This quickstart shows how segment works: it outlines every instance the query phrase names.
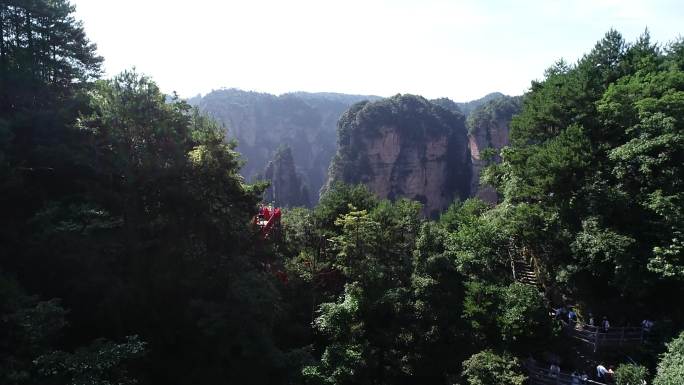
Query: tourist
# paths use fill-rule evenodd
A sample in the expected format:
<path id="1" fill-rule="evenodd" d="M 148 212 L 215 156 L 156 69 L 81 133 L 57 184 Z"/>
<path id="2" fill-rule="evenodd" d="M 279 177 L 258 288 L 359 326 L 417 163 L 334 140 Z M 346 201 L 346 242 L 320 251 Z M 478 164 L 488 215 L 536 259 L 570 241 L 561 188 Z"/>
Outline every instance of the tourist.
<path id="1" fill-rule="evenodd" d="M 642 330 L 647 333 L 650 332 L 654 325 L 654 322 L 648 319 L 644 319 L 642 322 Z"/>
<path id="2" fill-rule="evenodd" d="M 578 371 L 573 371 L 571 374 L 571 384 L 574 385 L 579 385 L 580 383 L 580 375 L 576 372 Z"/>
<path id="3" fill-rule="evenodd" d="M 549 376 L 552 377 L 557 378 L 560 374 L 560 367 L 556 363 L 552 363 L 549 370 Z"/>
<path id="4" fill-rule="evenodd" d="M 604 332 L 608 332 L 610 328 L 610 324 L 606 316 L 604 316 L 602 322 L 602 328 Z"/>
<path id="5" fill-rule="evenodd" d="M 609 373 L 605 366 L 601 364 L 600 364 L 596 367 L 597 373 L 597 379 L 602 380 L 606 380 L 607 378 L 608 373 Z"/>
<path id="6" fill-rule="evenodd" d="M 588 373 L 587 375 L 586 371 L 585 369 L 580 377 L 582 383 L 587 383 L 587 381 L 589 378 Z"/>
<path id="7" fill-rule="evenodd" d="M 558 320 L 562 319 L 561 318 L 562 311 L 562 307 L 558 306 L 560 307 L 553 309 L 554 317 Z"/>

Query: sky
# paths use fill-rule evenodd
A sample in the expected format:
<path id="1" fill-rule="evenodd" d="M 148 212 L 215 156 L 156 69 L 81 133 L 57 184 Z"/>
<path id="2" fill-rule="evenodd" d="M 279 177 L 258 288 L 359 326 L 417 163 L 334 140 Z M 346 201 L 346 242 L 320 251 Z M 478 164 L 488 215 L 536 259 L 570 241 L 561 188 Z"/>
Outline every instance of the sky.
<path id="1" fill-rule="evenodd" d="M 152 77 L 164 92 L 176 91 L 184 98 L 222 88 L 234 88 L 279 94 L 292 91 L 331 92 L 388 96 L 400 93 L 418 94 L 429 98 L 448 97 L 456 101 L 472 100 L 494 91 L 516 96 L 526 91 L 532 80 L 543 78 L 544 70 L 561 58 L 573 63 L 590 50 L 611 27 L 621 32 L 627 41 L 634 41 L 647 27 L 654 42 L 666 43 L 684 34 L 684 6 L 680 0 L 508 0 L 335 0 L 184 0 L 71 0 L 89 38 L 98 45 L 98 53 L 104 57 L 106 75 L 111 76 L 132 67 Z"/>

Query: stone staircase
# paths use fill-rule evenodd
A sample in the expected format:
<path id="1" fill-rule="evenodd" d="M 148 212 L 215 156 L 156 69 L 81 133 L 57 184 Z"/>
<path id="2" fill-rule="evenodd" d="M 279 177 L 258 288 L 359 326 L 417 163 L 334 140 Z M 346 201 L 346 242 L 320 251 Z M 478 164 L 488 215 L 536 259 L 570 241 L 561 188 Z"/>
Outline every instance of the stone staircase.
<path id="1" fill-rule="evenodd" d="M 638 327 L 613 327 L 608 331 L 604 331 L 599 328 L 578 322 L 572 325 L 563 321 L 563 332 L 568 339 L 566 347 L 569 351 L 565 352 L 567 356 L 573 357 L 570 367 L 582 369 L 589 374 L 589 379 L 582 381 L 575 378 L 569 373 L 552 374 L 547 368 L 534 365 L 525 367 L 530 385 L 570 385 L 583 384 L 606 385 L 592 379 L 597 364 L 603 362 L 618 362 L 619 358 L 615 354 L 622 351 L 622 348 L 637 346 L 643 344 L 648 336 Z M 516 252 L 515 248 L 511 247 L 509 253 L 512 272 L 514 280 L 520 283 L 536 287 L 540 292 L 544 293 L 545 301 L 550 304 L 549 294 L 540 280 L 530 259 L 522 252 Z M 599 355 L 599 346 L 602 350 Z"/>
<path id="2" fill-rule="evenodd" d="M 536 274 L 534 269 L 528 261 L 520 257 L 513 260 L 512 263 L 513 276 L 515 280 L 521 283 L 534 286 L 539 288 L 539 282 Z"/>

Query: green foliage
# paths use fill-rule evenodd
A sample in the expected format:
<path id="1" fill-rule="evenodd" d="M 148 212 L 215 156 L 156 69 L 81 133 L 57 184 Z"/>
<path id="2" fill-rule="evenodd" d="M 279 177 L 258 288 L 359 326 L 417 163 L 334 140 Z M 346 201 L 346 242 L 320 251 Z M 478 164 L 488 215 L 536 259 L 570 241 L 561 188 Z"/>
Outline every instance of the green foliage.
<path id="1" fill-rule="evenodd" d="M 86 38 L 82 24 L 73 17 L 74 7 L 66 0 L 49 1 L 45 0 L 4 2 L 0 8 L 1 31 L 0 50 L 2 57 L 0 64 L 0 91 L 3 113 L 21 113 L 24 108 L 50 105 L 56 99 L 68 98 L 79 87 L 76 82 L 84 83 L 98 76 L 103 58 L 96 55 L 96 46 Z M 33 100 L 34 92 L 43 97 Z"/>
<path id="2" fill-rule="evenodd" d="M 559 62 L 548 70 L 543 81 L 533 83 L 530 92 L 524 96 L 522 111 L 512 121 L 512 145 L 501 152 L 502 162 L 491 166 L 484 172 L 483 179 L 497 188 L 504 198 L 503 208 L 496 208 L 492 217 L 500 219 L 516 250 L 524 250 L 532 259 L 547 287 L 560 294 L 593 302 L 593 292 L 620 293 L 619 303 L 637 305 L 639 313 L 663 296 L 669 281 L 681 279 L 682 217 L 682 156 L 681 123 L 684 117 L 682 70 L 676 65 L 678 48 L 663 51 L 651 43 L 647 30 L 635 43 L 626 43 L 619 33 L 610 30 L 594 49 L 574 64 Z M 611 298 L 595 305 L 623 308 Z M 681 285 L 674 290 L 681 294 Z"/>
<path id="3" fill-rule="evenodd" d="M 469 114 L 466 123 L 469 134 L 474 135 L 480 130 L 485 130 L 488 136 L 491 129 L 502 122 L 509 122 L 513 116 L 519 112 L 521 108 L 522 97 L 514 97 L 502 96 L 490 100 L 477 108 L 473 112 Z"/>
<path id="4" fill-rule="evenodd" d="M 377 205 L 377 198 L 363 184 L 349 185 L 339 182 L 333 184 L 321 197 L 319 203 L 314 210 L 314 214 L 323 229 L 331 230 L 335 227 L 335 222 L 340 215 L 348 213 L 350 205 L 360 210 L 369 210 L 373 208 Z"/>
<path id="5" fill-rule="evenodd" d="M 459 113 L 431 103 L 420 96 L 399 94 L 392 97 L 368 103 L 360 103 L 354 106 L 340 118 L 338 137 L 343 138 L 350 136 L 349 130 L 363 130 L 372 136 L 379 128 L 384 126 L 397 127 L 410 138 L 419 135 L 432 134 L 436 133 L 449 135 L 455 128 L 455 123 L 459 122 L 463 123 L 464 117 Z"/>
<path id="6" fill-rule="evenodd" d="M 335 269 L 342 272 L 347 283 L 344 294 L 339 295 L 337 300 L 320 304 L 315 324 L 325 343 L 316 364 L 305 367 L 304 376 L 312 383 L 402 382 L 419 377 L 430 383 L 439 383 L 460 373 L 460 359 L 464 358 L 465 351 L 457 354 L 459 359 L 454 360 L 453 343 L 466 340 L 462 326 L 460 304 L 463 298 L 462 278 L 445 252 L 443 240 L 447 233 L 433 223 L 424 223 L 420 218 L 421 205 L 416 202 L 401 200 L 393 203 L 382 201 L 368 211 L 349 206 L 347 214 L 341 214 L 335 223 L 332 248 L 335 252 Z"/>
<path id="7" fill-rule="evenodd" d="M 515 282 L 503 290 L 501 301 L 498 311 L 500 314 L 497 318 L 498 327 L 504 341 L 511 342 L 528 342 L 536 339 L 539 340 L 549 336 L 550 330 L 550 323 L 548 319 L 543 296 L 536 287 Z"/>
<path id="8" fill-rule="evenodd" d="M 492 92 L 479 99 L 478 99 L 463 103 L 456 103 L 456 105 L 461 113 L 462 112 L 465 116 L 469 116 L 471 113 L 490 101 L 506 97 L 507 96 L 499 92 Z M 449 104 L 442 101 L 442 99 L 431 100 L 434 103 L 439 104 L 446 108 L 449 108 Z"/>
<path id="9" fill-rule="evenodd" d="M 320 273 L 324 269 L 328 268 L 330 264 L 325 257 L 323 247 L 325 240 L 319 228 L 311 210 L 301 207 L 297 207 L 284 210 L 281 222 L 284 236 L 283 243 L 284 252 L 288 255 L 295 256 L 287 260 L 287 269 L 293 272 L 306 281 L 311 282 L 316 278 L 316 274 Z"/>
<path id="10" fill-rule="evenodd" d="M 110 385 L 117 384 L 128 385 L 137 383 L 124 368 L 123 363 L 141 356 L 145 351 L 145 343 L 139 340 L 138 336 L 129 336 L 124 343 L 118 344 L 103 340 L 99 340 L 85 348 L 81 348 L 73 353 L 57 351 L 39 357 L 33 362 L 38 368 L 39 374 L 54 381 L 71 385 L 84 385 L 95 384 Z"/>
<path id="11" fill-rule="evenodd" d="M 617 385 L 643 385 L 645 382 L 648 374 L 647 369 L 643 366 L 632 364 L 621 364 L 615 371 L 615 379 Z"/>
<path id="12" fill-rule="evenodd" d="M 446 211 L 440 219 L 440 223 L 451 231 L 446 241 L 446 248 L 457 268 L 464 276 L 489 280 L 496 280 L 502 274 L 508 274 L 507 267 L 509 256 L 506 250 L 508 241 L 506 235 L 497 224 L 486 214 L 487 204 L 477 199 L 468 199 L 463 204 L 455 203 Z"/>
<path id="13" fill-rule="evenodd" d="M 469 385 L 522 385 L 526 380 L 526 376 L 521 374 L 518 360 L 506 353 L 500 355 L 490 350 L 485 350 L 473 355 L 463 363 L 463 375 Z"/>
<path id="14" fill-rule="evenodd" d="M 451 204 L 447 210 L 440 215 L 439 222 L 449 231 L 457 231 L 461 225 L 472 225 L 478 218 L 482 214 L 490 207 L 486 203 L 476 198 L 470 198 L 463 202 L 457 201 Z"/>
<path id="15" fill-rule="evenodd" d="M 595 275 L 607 277 L 613 276 L 616 281 L 629 282 L 629 277 L 619 276 L 629 271 L 627 268 L 633 261 L 630 250 L 635 241 L 634 239 L 617 233 L 609 229 L 602 228 L 598 222 L 600 220 L 595 217 L 586 218 L 582 223 L 582 230 L 578 232 L 574 241 L 571 245 L 572 250 L 576 260 L 580 267 L 587 270 L 592 271 Z"/>
<path id="16" fill-rule="evenodd" d="M 385 274 L 381 266 L 376 259 L 380 250 L 380 224 L 372 219 L 365 210 L 357 210 L 351 205 L 348 214 L 342 215 L 335 221 L 335 225 L 341 227 L 342 233 L 332 240 L 338 252 L 338 260 L 336 267 L 344 272 L 352 281 L 363 280 L 367 282 L 383 279 Z"/>
<path id="17" fill-rule="evenodd" d="M 534 341 L 541 341 L 551 336 L 551 326 L 546 314 L 543 296 L 535 287 L 518 283 L 513 283 L 508 286 L 502 286 L 476 281 L 470 281 L 466 285 L 463 313 L 463 318 L 470 324 L 475 342 L 482 346 L 497 346 L 502 342 L 510 348 L 519 348 L 534 345 Z"/>
<path id="18" fill-rule="evenodd" d="M 363 325 L 358 319 L 359 303 L 361 301 L 363 293 L 362 289 L 356 284 L 350 284 L 345 287 L 344 297 L 340 303 L 326 303 L 322 304 L 319 310 L 320 316 L 315 320 L 314 324 L 317 330 L 329 336 L 334 340 L 344 340 L 354 338 L 362 331 Z"/>
<path id="19" fill-rule="evenodd" d="M 464 293 L 463 278 L 444 250 L 444 241 L 447 234 L 443 229 L 432 222 L 422 224 L 416 240 L 413 263 L 413 273 L 411 277 L 412 305 L 415 316 L 412 343 L 408 355 L 412 364 L 414 375 L 428 382 L 438 383 L 460 375 L 460 362 L 469 354 L 465 349 L 453 350 L 454 344 L 468 340 L 466 336 L 468 330 L 462 318 Z"/>
<path id="20" fill-rule="evenodd" d="M 2 323 L 0 331 L 0 382 L 10 384 L 27 384 L 37 380 L 33 376 L 33 360 L 40 354 L 49 350 L 51 344 L 59 335 L 67 324 L 65 318 L 67 313 L 59 304 L 59 300 L 40 301 L 27 295 L 14 279 L 9 278 L 0 270 L 0 312 Z"/>
<path id="21" fill-rule="evenodd" d="M 463 304 L 463 318 L 470 324 L 470 328 L 473 332 L 473 338 L 479 345 L 486 345 L 486 341 L 495 341 L 499 339 L 499 333 L 497 329 L 496 317 L 491 314 L 496 314 L 500 305 L 500 296 L 501 288 L 498 286 L 478 281 L 471 281 L 465 284 L 466 289 Z"/>
<path id="22" fill-rule="evenodd" d="M 684 378 L 684 333 L 681 333 L 680 335 L 667 344 L 667 351 L 662 356 L 657 368 L 657 373 L 653 382 L 654 385 L 674 385 L 680 383 L 682 378 Z"/>
<path id="23" fill-rule="evenodd" d="M 420 203 L 404 199 L 379 201 L 364 185 L 331 184 L 315 209 L 285 209 L 282 219 L 282 238 L 264 241 L 251 223 L 266 184 L 247 185 L 239 173 L 244 162 L 221 126 L 186 103 L 163 95 L 153 81 L 132 71 L 97 82 L 101 62 L 67 1 L 16 1 L 0 6 L 0 230 L 0 379 L 3 384 L 213 384 L 218 383 L 403 384 L 412 383 L 441 384 L 464 380 L 470 385 L 523 384 L 518 358 L 491 349 L 525 355 L 549 344 L 552 333 L 543 295 L 536 287 L 511 282 L 510 265 L 514 259 L 530 259 L 548 293 L 588 302 L 601 292 L 598 306 L 617 309 L 614 319 L 647 309 L 656 317 L 667 311 L 676 325 L 684 319 L 681 308 L 657 300 L 681 294 L 683 233 L 684 70 L 681 40 L 662 50 L 646 34 L 629 44 L 613 30 L 576 64 L 556 63 L 522 100 L 522 111 L 513 120 L 512 146 L 501 150 L 501 162 L 488 167 L 484 178 L 498 188 L 504 202 L 493 208 L 474 198 L 455 203 L 435 222 L 424 220 Z M 465 146 L 464 117 L 455 103 L 442 99 L 433 103 L 410 94 L 355 105 L 340 119 L 338 135 L 341 148 L 330 176 L 342 180 L 362 169 L 357 143 L 391 125 L 409 140 L 440 135 Z M 520 99 L 492 96 L 468 118 L 471 127 L 485 127 L 518 112 Z M 682 378 L 684 334 L 671 342 L 659 365 L 655 385 L 676 384 Z M 324 118 L 310 114 L 314 98 L 284 94 L 278 108 L 292 107 L 291 125 L 313 128 Z M 618 384 L 638 384 L 647 375 L 645 367 L 624 365 L 617 370 Z M 448 149 L 450 172 L 464 172 L 458 152 Z M 293 164 L 301 146 L 279 152 L 277 161 Z M 458 177 L 450 178 L 445 189 L 456 192 Z"/>

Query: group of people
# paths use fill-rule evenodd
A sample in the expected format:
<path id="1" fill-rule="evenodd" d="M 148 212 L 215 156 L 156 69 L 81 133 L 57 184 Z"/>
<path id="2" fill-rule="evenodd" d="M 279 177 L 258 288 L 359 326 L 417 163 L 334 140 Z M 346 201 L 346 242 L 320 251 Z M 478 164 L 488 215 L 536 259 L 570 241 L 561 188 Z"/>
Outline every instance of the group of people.
<path id="1" fill-rule="evenodd" d="M 569 325 L 575 327 L 578 321 L 578 316 L 573 307 L 564 306 L 560 306 L 553 309 L 553 314 L 554 318 L 562 321 L 566 321 Z M 610 330 L 611 326 L 610 322 L 606 316 L 603 316 L 599 323 L 596 322 L 596 319 L 593 314 L 589 311 L 586 325 L 592 328 L 595 328 L 602 332 L 606 333 Z M 655 322 L 649 319 L 644 319 L 641 323 L 642 330 L 648 333 L 654 328 Z"/>
<path id="2" fill-rule="evenodd" d="M 589 378 L 588 374 L 585 372 L 581 373 L 575 370 L 570 374 L 571 384 L 576 385 L 585 384 Z M 561 373 L 560 366 L 556 363 L 552 363 L 548 371 L 548 376 L 552 378 L 556 378 L 560 377 Z"/>
<path id="3" fill-rule="evenodd" d="M 599 364 L 596 368 L 596 380 L 603 382 L 607 384 L 612 384 L 614 381 L 614 368 L 611 366 L 607 367 L 603 364 Z M 570 374 L 571 384 L 574 385 L 578 385 L 586 383 L 589 378 L 588 374 L 585 372 L 580 372 L 575 370 Z M 554 378 L 558 378 L 561 373 L 560 366 L 556 363 L 552 363 L 548 371 L 548 376 Z"/>
<path id="4" fill-rule="evenodd" d="M 552 360 L 549 368 L 545 370 L 539 367 L 536 360 L 531 356 L 525 360 L 523 365 L 532 373 L 537 373 L 537 375 L 546 376 L 550 378 L 559 379 L 563 378 L 563 383 L 567 382 L 568 374 L 562 374 L 558 358 Z M 607 366 L 601 363 L 596 366 L 596 374 L 593 379 L 601 383 L 608 384 L 614 384 L 615 378 L 614 366 Z M 579 385 L 586 384 L 590 377 L 586 371 L 573 370 L 569 375 L 570 383 L 573 385 Z M 646 385 L 642 383 L 641 385 Z"/>
<path id="5" fill-rule="evenodd" d="M 595 327 L 600 326 L 600 328 L 603 332 L 607 332 L 609 331 L 611 326 L 609 321 L 607 317 L 605 315 L 602 319 L 600 325 L 596 325 L 594 317 L 592 313 L 590 312 L 589 314 L 588 325 L 591 326 Z"/>
<path id="6" fill-rule="evenodd" d="M 571 381 L 572 385 L 577 385 L 586 383 L 589 377 L 586 372 L 581 373 L 581 374 L 574 370 L 571 374 Z"/>
<path id="7" fill-rule="evenodd" d="M 578 321 L 578 316 L 576 312 L 573 307 L 561 306 L 553 309 L 553 314 L 556 319 L 569 322 L 567 323 L 574 327 Z M 611 326 L 607 316 L 604 316 L 601 321 L 600 325 L 597 325 L 594 315 L 589 311 L 587 325 L 591 327 L 600 327 L 600 330 L 604 332 L 608 332 Z"/>

